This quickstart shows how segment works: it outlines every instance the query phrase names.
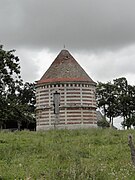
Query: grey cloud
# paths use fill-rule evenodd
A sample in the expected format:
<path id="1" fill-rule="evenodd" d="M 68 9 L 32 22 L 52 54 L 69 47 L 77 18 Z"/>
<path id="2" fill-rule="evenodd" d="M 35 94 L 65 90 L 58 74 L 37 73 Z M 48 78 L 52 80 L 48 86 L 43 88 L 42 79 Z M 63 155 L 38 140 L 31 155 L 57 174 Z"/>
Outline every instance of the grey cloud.
<path id="1" fill-rule="evenodd" d="M 135 55 L 134 48 L 135 50 L 135 45 L 131 46 L 130 46 L 117 51 L 111 51 L 99 53 L 95 54 L 96 53 L 91 54 L 87 53 L 75 54 L 75 56 L 78 60 L 79 62 L 93 79 L 93 80 L 98 81 L 104 81 L 104 82 L 113 80 L 114 79 L 120 77 L 126 77 L 130 83 L 131 81 L 132 85 L 135 81 Z"/>
<path id="2" fill-rule="evenodd" d="M 135 41 L 135 13 L 134 9 L 135 5 L 135 1 L 131 0 L 126 1 L 120 0 L 83 0 L 85 1 L 79 0 L 56 0 L 58 1 L 50 0 L 12 0 L 12 2 L 9 0 L 0 0 L 1 5 L 0 8 L 0 17 L 1 25 L 0 32 L 1 42 L 6 45 L 10 45 L 12 47 L 45 48 L 47 47 L 51 49 L 61 49 L 64 43 L 68 48 L 76 50 L 83 49 L 89 50 L 104 49 L 120 48 L 129 44 L 133 44 Z"/>
<path id="3" fill-rule="evenodd" d="M 135 45 L 135 1 L 131 0 L 64 0 L 11 0 L 0 0 L 0 44 L 2 44 L 8 49 L 16 49 L 21 61 L 22 77 L 27 81 L 33 81 L 38 79 L 41 68 L 36 60 L 32 59 L 39 57 L 36 53 L 40 52 L 44 49 L 49 49 L 51 53 L 57 54 L 62 48 L 65 43 L 67 49 L 69 49 L 75 58 L 74 53 L 78 54 L 77 59 L 78 61 L 95 81 L 106 81 L 118 77 L 128 75 L 131 79 L 135 79 L 134 71 L 135 67 L 134 59 L 135 57 L 134 53 Z M 50 64 L 46 58 L 41 65 L 46 67 L 46 64 Z M 126 47 L 124 50 L 120 50 L 124 47 Z M 127 48 L 132 45 L 132 48 Z"/>
<path id="4" fill-rule="evenodd" d="M 37 57 L 37 52 L 30 51 L 30 50 L 23 49 L 19 49 L 16 51 L 16 55 L 17 55 L 22 58 L 20 58 L 21 74 L 22 78 L 24 81 L 25 82 L 33 82 L 37 79 L 38 75 L 38 69 L 39 71 L 38 63 L 36 61 L 35 57 Z"/>

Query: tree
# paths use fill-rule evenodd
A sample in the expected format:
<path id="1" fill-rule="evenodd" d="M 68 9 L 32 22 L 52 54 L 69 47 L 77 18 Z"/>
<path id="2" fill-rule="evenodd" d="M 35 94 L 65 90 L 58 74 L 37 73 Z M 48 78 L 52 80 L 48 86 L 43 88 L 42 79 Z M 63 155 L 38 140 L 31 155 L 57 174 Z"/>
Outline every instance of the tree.
<path id="1" fill-rule="evenodd" d="M 106 117 L 106 113 L 107 109 L 106 104 L 107 99 L 106 84 L 101 82 L 98 82 L 96 90 L 96 97 L 97 101 L 97 105 L 100 109 L 102 106 L 102 114 L 103 112 L 105 119 Z"/>
<path id="2" fill-rule="evenodd" d="M 124 122 L 127 117 L 129 113 L 129 109 L 128 106 L 129 102 L 128 89 L 128 83 L 126 79 L 127 78 L 121 77 L 123 78 L 119 78 L 112 81 L 114 81 L 114 84 L 116 88 L 115 90 L 118 97 L 118 101 L 120 112 L 121 110 L 121 115 L 124 119 Z"/>
<path id="3" fill-rule="evenodd" d="M 10 98 L 16 95 L 16 92 L 22 83 L 22 81 L 20 75 L 20 69 L 19 60 L 18 56 L 15 56 L 14 53 L 15 52 L 14 50 L 6 51 L 4 50 L 2 45 L 0 45 L 0 122 L 1 126 L 3 126 L 7 120 L 10 115 L 9 111 L 10 103 L 11 103 Z"/>
<path id="4" fill-rule="evenodd" d="M 118 99 L 119 109 L 121 113 L 121 117 L 123 117 L 123 121 L 122 123 L 123 127 L 125 127 L 130 128 L 133 123 L 134 118 L 133 118 L 135 111 L 135 90 L 134 86 L 129 85 L 126 79 L 127 78 L 122 77 L 122 78 L 115 79 L 114 82 L 114 83 L 116 87 L 116 91 L 118 95 Z"/>
<path id="5" fill-rule="evenodd" d="M 27 128 L 31 122 L 35 125 L 34 108 L 35 110 L 35 93 L 34 84 L 30 83 L 23 83 L 23 82 L 20 75 L 20 70 L 19 59 L 18 57 L 14 55 L 15 50 L 7 51 L 3 50 L 3 46 L 0 46 L 0 97 L 0 127 L 3 128 L 8 128 L 16 126 L 17 126 L 19 130 L 22 126 Z"/>
<path id="6" fill-rule="evenodd" d="M 9 112 L 10 116 L 8 116 L 7 124 L 10 128 L 11 127 L 11 123 L 16 122 L 16 125 L 19 130 L 22 129 L 27 128 L 27 129 L 31 127 L 29 126 L 33 126 L 32 129 L 35 129 L 35 112 L 34 114 L 35 108 L 35 87 L 33 83 L 29 83 L 27 82 L 19 88 L 15 96 L 11 96 L 12 99 L 10 99 L 10 106 L 7 108 L 9 109 L 11 113 L 10 114 Z"/>
<path id="7" fill-rule="evenodd" d="M 105 118 L 107 117 L 109 118 L 109 122 L 110 126 L 113 126 L 113 120 L 115 116 L 116 118 L 119 114 L 120 113 L 118 107 L 117 100 L 117 96 L 115 92 L 115 87 L 111 82 L 105 83 L 100 83 L 102 82 L 98 83 L 97 88 L 97 99 L 98 107 L 103 109 L 104 116 Z"/>
<path id="8" fill-rule="evenodd" d="M 123 127 L 131 128 L 129 127 L 134 126 L 135 126 L 135 86 L 133 86 L 129 85 L 125 77 L 121 77 L 113 80 L 113 83 L 110 82 L 106 83 L 98 83 L 97 88 L 97 97 L 98 107 L 102 109 L 105 117 L 108 117 L 111 127 L 113 124 L 113 118 L 116 117 L 120 116 L 123 117 L 123 121 L 122 123 Z"/>
<path id="9" fill-rule="evenodd" d="M 23 88 L 20 88 L 18 95 L 18 102 L 20 103 L 18 103 L 21 107 L 20 106 L 19 110 L 22 115 L 23 121 L 24 122 L 27 124 L 27 129 L 30 123 L 32 123 L 35 127 L 35 105 L 36 101 L 35 96 L 35 85 L 34 83 L 30 83 L 26 82 L 22 87 Z"/>

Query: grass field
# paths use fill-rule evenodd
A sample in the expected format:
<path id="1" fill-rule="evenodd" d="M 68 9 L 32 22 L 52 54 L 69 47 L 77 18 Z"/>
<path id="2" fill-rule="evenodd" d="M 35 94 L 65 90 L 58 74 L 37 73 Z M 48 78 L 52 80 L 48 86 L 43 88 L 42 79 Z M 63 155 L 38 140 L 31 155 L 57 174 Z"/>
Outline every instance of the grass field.
<path id="1" fill-rule="evenodd" d="M 113 179 L 118 180 L 135 180 L 135 169 L 131 161 L 130 154 L 130 150 L 128 146 L 128 134 L 131 133 L 135 138 L 135 131 L 121 131 L 105 129 L 106 130 L 98 129 L 89 129 L 85 130 L 54 130 L 43 132 L 31 132 L 27 131 L 15 132 L 0 132 L 0 180 L 10 180 L 30 179 L 35 180 L 33 179 L 58 180 L 109 180 Z"/>

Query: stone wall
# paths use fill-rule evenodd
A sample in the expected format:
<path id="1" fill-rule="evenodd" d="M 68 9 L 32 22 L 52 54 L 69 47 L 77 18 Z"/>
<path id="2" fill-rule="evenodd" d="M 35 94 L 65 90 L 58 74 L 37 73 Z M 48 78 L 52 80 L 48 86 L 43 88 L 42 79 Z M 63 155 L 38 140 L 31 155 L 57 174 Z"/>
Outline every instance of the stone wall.
<path id="1" fill-rule="evenodd" d="M 60 128 L 70 128 L 81 127 L 85 126 L 86 127 L 91 126 L 95 127 L 97 122 L 96 111 L 95 90 L 95 86 L 89 83 L 78 83 L 75 82 L 71 83 L 60 83 L 54 84 L 56 83 L 38 85 L 36 88 L 36 114 L 37 126 L 37 130 L 42 129 L 47 129 L 52 127 L 53 129 L 56 116 L 55 118 L 53 103 L 53 96 L 56 91 L 60 93 L 60 106 L 59 121 L 57 126 L 60 126 Z"/>

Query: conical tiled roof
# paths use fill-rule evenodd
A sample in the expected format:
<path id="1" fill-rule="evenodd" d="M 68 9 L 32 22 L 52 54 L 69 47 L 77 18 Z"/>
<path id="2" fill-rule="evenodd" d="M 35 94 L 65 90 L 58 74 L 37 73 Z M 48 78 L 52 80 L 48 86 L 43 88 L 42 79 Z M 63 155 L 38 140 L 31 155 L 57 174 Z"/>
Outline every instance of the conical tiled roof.
<path id="1" fill-rule="evenodd" d="M 88 75 L 84 70 L 67 50 L 63 49 L 58 55 L 49 68 L 38 82 L 38 84 L 41 83 L 61 82 L 83 82 L 94 83 L 94 82 Z"/>

